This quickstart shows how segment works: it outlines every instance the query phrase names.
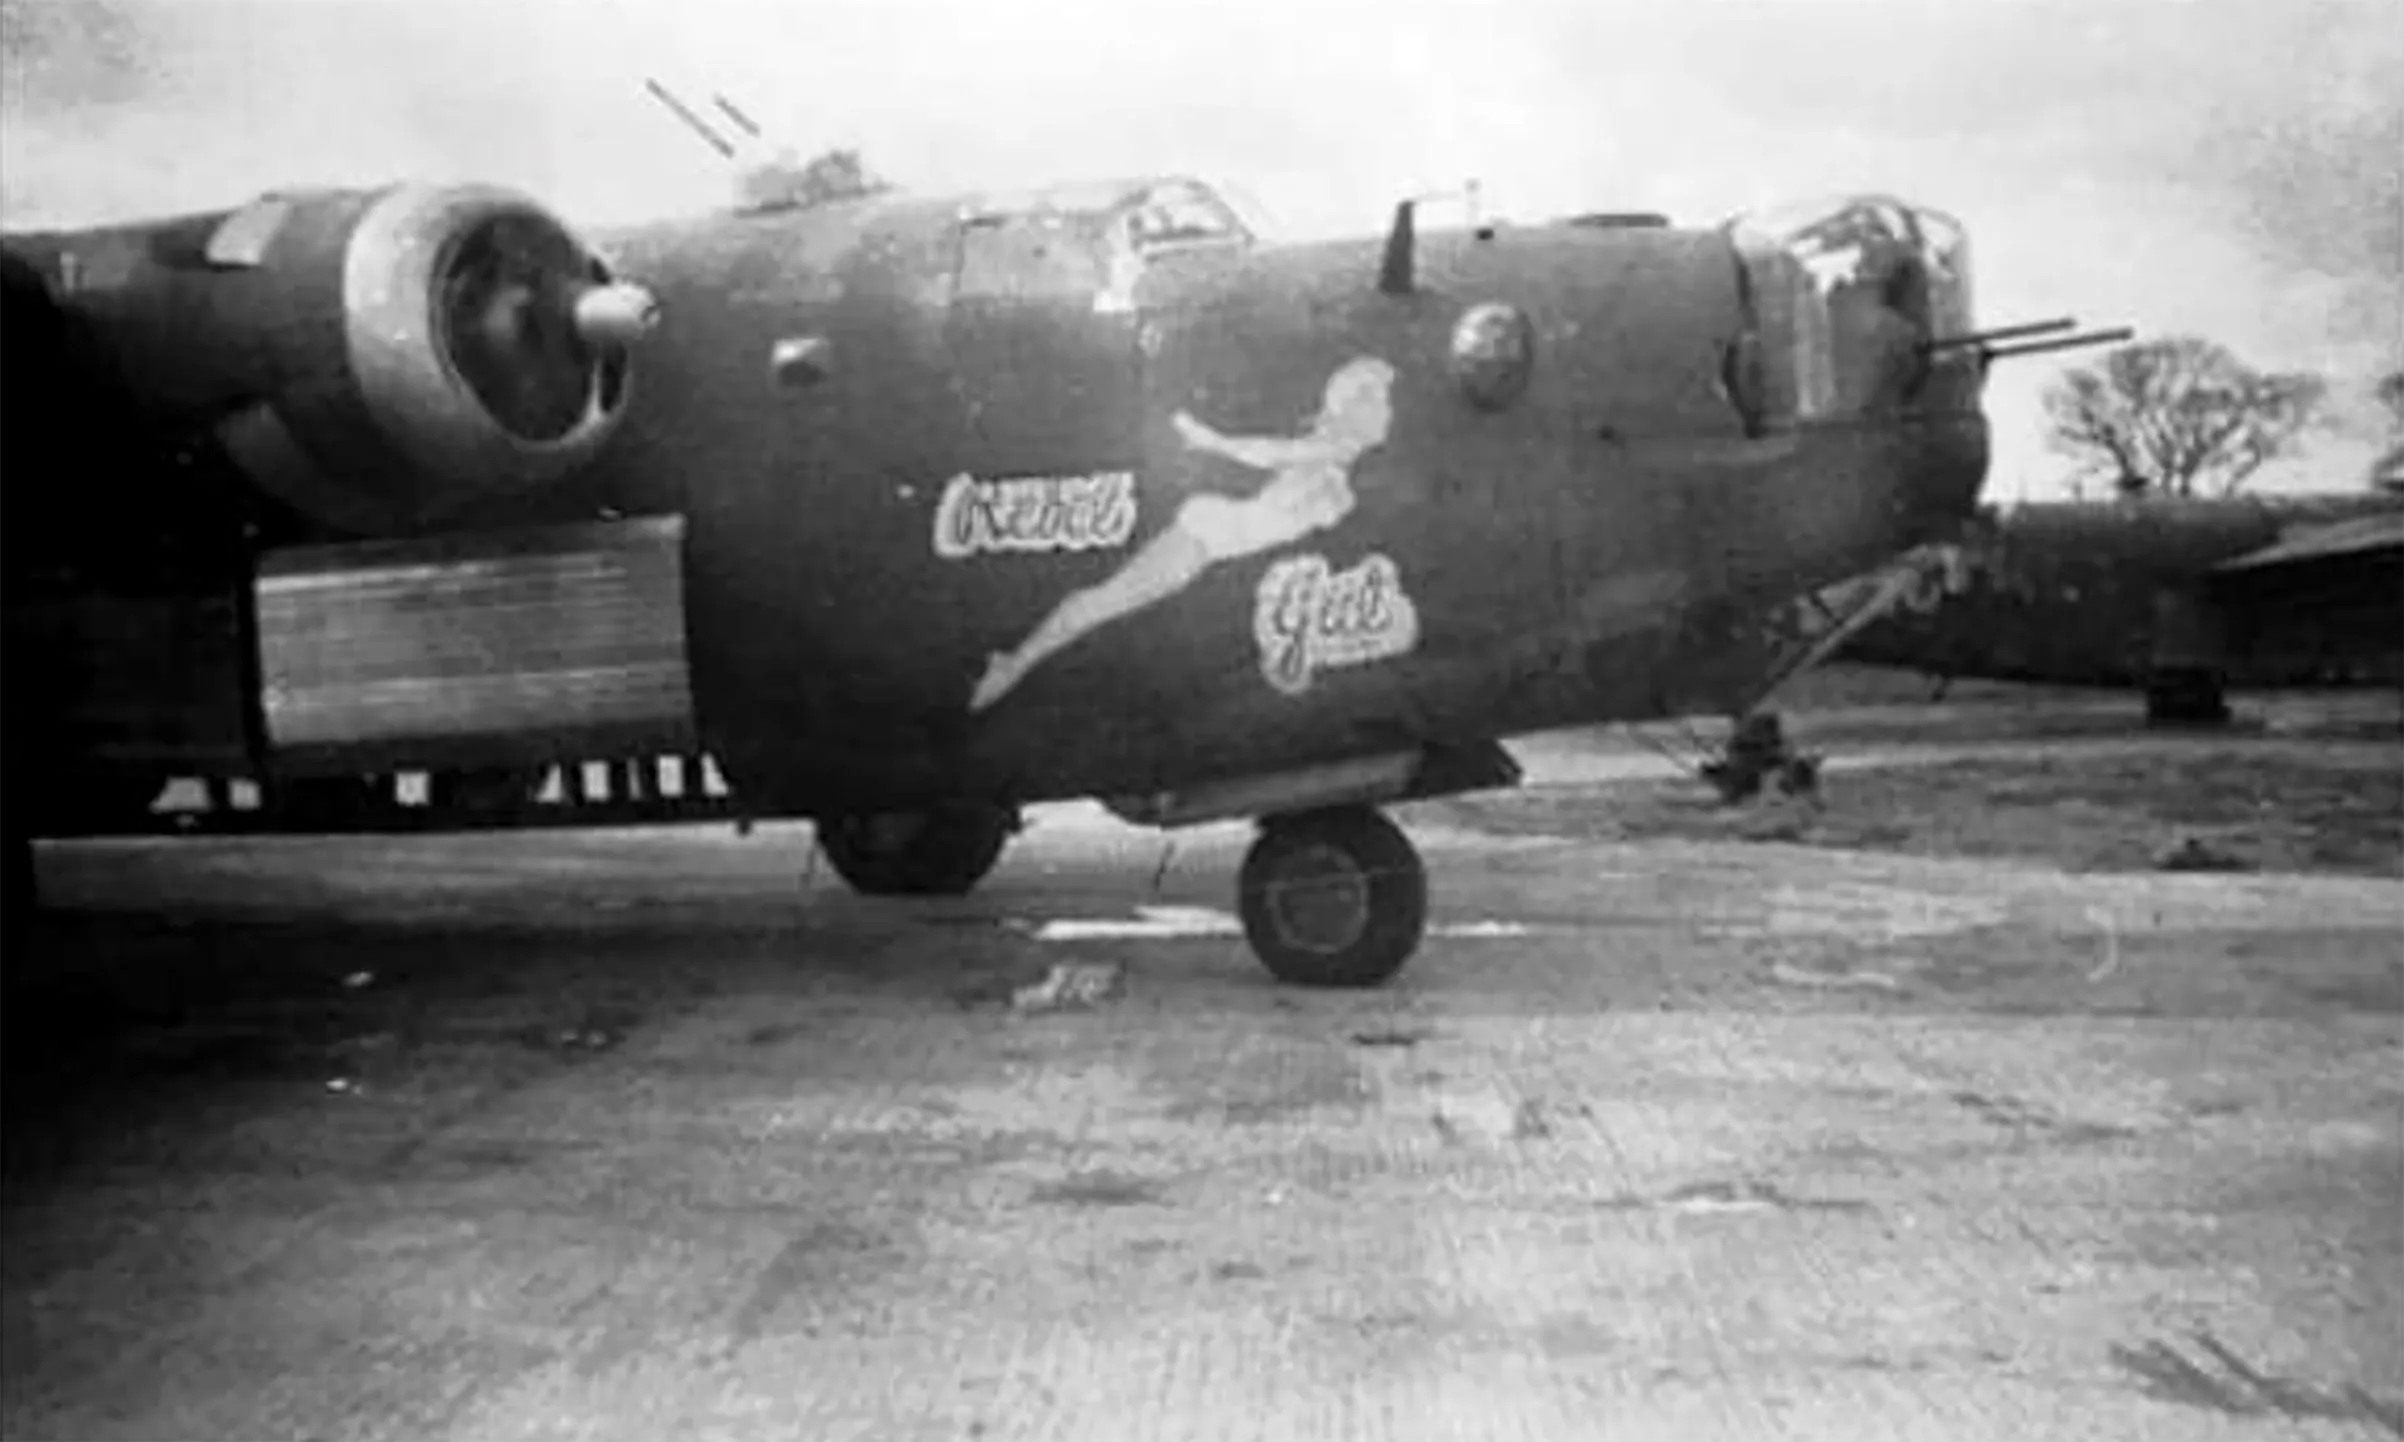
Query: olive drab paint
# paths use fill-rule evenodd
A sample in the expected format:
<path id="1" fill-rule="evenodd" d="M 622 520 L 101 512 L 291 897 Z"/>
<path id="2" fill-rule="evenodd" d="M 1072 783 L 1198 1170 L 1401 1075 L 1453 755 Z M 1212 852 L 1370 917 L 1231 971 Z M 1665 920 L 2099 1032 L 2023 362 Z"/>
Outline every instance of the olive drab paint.
<path id="1" fill-rule="evenodd" d="M 1206 184 L 1160 175 L 986 196 L 882 194 L 843 204 L 693 217 L 571 237 L 523 199 L 485 190 L 291 193 L 243 212 L 9 241 L 12 338 L 20 290 L 61 315 L 140 404 L 61 427 L 168 441 L 211 425 L 241 478 L 286 499 L 296 521 L 269 546 L 424 544 L 538 528 L 563 538 L 541 572 L 596 591 L 595 617 L 647 617 L 621 648 L 577 639 L 649 688 L 758 814 L 827 814 L 1159 792 L 1551 727 L 1746 704 L 1768 677 L 1751 656 L 1800 598 L 1951 533 L 1973 510 L 1987 462 L 1978 350 L 1954 342 L 1970 325 L 1967 241 L 1940 213 L 1872 195 L 1688 226 L 1618 217 L 1436 229 L 1284 245 L 1261 238 Z M 435 336 L 472 359 L 479 394 L 376 329 L 449 252 L 402 242 L 454 222 L 532 238 L 478 283 L 539 299 L 550 256 L 570 289 L 610 282 L 646 299 L 639 342 L 595 324 L 607 364 L 555 346 L 512 373 L 513 331 Z M 11 528 L 12 574 L 36 574 L 46 547 L 133 551 L 140 516 L 159 514 L 160 542 L 218 523 L 175 474 L 133 463 L 42 529 Z M 489 585 L 453 629 L 493 698 L 539 697 L 492 658 L 555 664 Z M 556 742 L 534 707 L 425 722 L 452 767 L 531 755 Z M 211 713 L 182 729 L 269 767 L 277 758 L 237 675 L 182 690 Z M 556 441 L 493 421 L 496 399 L 562 407 L 589 382 L 597 418 Z M 44 367 L 10 367 L 10 452 L 48 408 L 19 403 Z M 630 572 L 620 526 L 675 544 Z M 328 345 L 376 362 L 348 392 Z M 489 758 L 486 727 L 533 716 Z M 505 652 L 476 652 L 477 626 L 506 629 Z M 377 737 L 405 765 L 412 737 L 386 728 Z M 437 711 L 453 687 L 410 691 Z M 43 723 L 68 752 L 84 733 Z M 542 569 L 495 538 L 509 567 Z M 310 735 L 339 746 L 340 715 Z"/>
<path id="2" fill-rule="evenodd" d="M 1021 800 L 1157 788 L 1187 765 L 1267 771 L 1319 756 L 1351 735 L 1488 734 L 1741 701 L 1751 677 L 1712 642 L 1723 615 L 1765 631 L 1796 598 L 1944 534 L 1973 508 L 1987 453 L 1971 354 L 1942 353 L 1913 371 L 1894 347 L 1967 315 L 1967 254 L 1950 220 L 1877 196 L 1694 228 L 1577 224 L 1430 231 L 1415 238 L 1407 295 L 1380 291 L 1380 238 L 1271 245 L 1198 181 L 1158 177 L 966 199 L 876 198 L 851 207 L 643 228 L 603 238 L 614 265 L 659 293 L 666 316 L 596 485 L 688 514 L 694 690 L 703 728 L 738 786 L 802 807 L 982 794 Z M 829 373 L 800 391 L 767 382 L 766 348 L 794 334 L 826 339 Z"/>

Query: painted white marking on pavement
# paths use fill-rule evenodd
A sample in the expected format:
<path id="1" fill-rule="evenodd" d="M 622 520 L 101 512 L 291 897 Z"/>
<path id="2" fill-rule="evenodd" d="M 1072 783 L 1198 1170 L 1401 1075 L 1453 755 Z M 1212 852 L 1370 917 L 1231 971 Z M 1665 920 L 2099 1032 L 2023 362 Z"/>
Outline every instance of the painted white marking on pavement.
<path id="1" fill-rule="evenodd" d="M 1147 939 L 1241 936 L 1243 926 L 1234 914 L 1212 908 L 1181 906 L 1142 906 L 1132 918 L 1056 918 L 1032 925 L 1032 937 L 1043 942 L 1101 939 Z M 1518 938 L 1536 934 L 1537 928 L 1524 923 L 1487 919 L 1476 921 L 1433 925 L 1427 929 L 1431 937 L 1466 939 Z M 1028 923 L 1013 923 L 1024 928 Z"/>

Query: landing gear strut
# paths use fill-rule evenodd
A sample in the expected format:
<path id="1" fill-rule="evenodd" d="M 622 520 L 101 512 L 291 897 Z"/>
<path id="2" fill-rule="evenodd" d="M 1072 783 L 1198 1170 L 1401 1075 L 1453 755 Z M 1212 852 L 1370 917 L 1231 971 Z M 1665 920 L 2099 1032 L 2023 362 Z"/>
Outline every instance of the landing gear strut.
<path id="1" fill-rule="evenodd" d="M 1392 822 L 1367 806 L 1343 806 L 1267 818 L 1240 871 L 1239 892 L 1242 925 L 1252 949 L 1272 974 L 1287 984 L 1316 987 L 1371 987 L 1389 980 L 1413 954 L 1424 932 L 1427 890 L 1424 868 L 1410 841 Z"/>
<path id="2" fill-rule="evenodd" d="M 958 896 L 968 893 L 988 874 L 1020 822 L 1015 810 L 991 805 L 957 804 L 921 812 L 852 814 L 822 818 L 817 825 L 818 840 L 836 871 L 856 890 L 866 895 Z"/>

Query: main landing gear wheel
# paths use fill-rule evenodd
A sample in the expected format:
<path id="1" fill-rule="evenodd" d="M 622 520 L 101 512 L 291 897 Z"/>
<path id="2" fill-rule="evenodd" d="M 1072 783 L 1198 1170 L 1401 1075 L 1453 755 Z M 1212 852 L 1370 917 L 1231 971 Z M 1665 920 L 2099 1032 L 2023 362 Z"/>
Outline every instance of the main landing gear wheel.
<path id="1" fill-rule="evenodd" d="M 1268 970 L 1282 982 L 1299 986 L 1365 988 L 1387 982 L 1413 954 L 1424 931 L 1427 890 L 1424 868 L 1410 840 L 1380 813 L 1365 807 L 1342 807 L 1269 818 L 1243 862 L 1239 882 L 1241 918 L 1249 944 Z"/>
<path id="2" fill-rule="evenodd" d="M 983 805 L 955 805 L 923 812 L 854 814 L 822 818 L 817 824 L 818 839 L 835 869 L 856 891 L 873 896 L 956 896 L 968 893 L 989 873 L 1019 822 L 1012 809 Z"/>

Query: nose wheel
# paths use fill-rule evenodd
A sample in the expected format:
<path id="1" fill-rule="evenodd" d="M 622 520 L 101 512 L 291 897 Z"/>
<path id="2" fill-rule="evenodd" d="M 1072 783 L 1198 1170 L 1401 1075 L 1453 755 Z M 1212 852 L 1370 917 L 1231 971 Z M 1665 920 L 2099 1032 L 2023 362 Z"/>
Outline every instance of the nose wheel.
<path id="1" fill-rule="evenodd" d="M 1341 807 L 1268 818 L 1243 863 L 1239 879 L 1240 916 L 1250 947 L 1278 980 L 1299 986 L 1361 988 L 1379 985 L 1391 978 L 1415 951 L 1425 928 L 1426 880 L 1420 857 L 1406 836 L 1381 814 L 1367 807 Z"/>
<path id="2" fill-rule="evenodd" d="M 1816 795 L 1819 777 L 1819 761 L 1792 748 L 1776 712 L 1755 712 L 1740 719 L 1722 757 L 1701 767 L 1701 776 L 1717 790 L 1724 802 L 1734 805 L 1751 799 L 1773 780 L 1782 794 L 1801 796 Z"/>

